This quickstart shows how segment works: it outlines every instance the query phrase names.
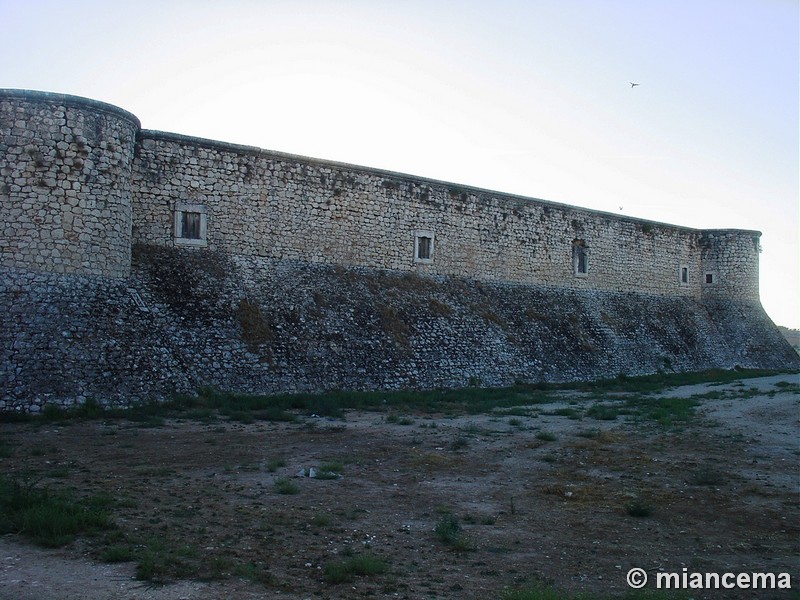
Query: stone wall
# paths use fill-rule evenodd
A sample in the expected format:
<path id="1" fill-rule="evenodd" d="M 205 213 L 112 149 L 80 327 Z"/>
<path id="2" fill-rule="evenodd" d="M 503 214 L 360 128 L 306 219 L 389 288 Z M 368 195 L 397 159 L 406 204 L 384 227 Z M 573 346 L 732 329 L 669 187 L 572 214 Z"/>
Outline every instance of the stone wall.
<path id="1" fill-rule="evenodd" d="M 0 410 L 38 412 L 47 402 L 67 406 L 91 397 L 107 405 L 121 405 L 191 393 L 204 385 L 240 392 L 271 393 L 301 391 L 459 387 L 474 384 L 500 386 L 523 382 L 587 380 L 648 373 L 742 367 L 797 370 L 800 360 L 758 306 L 741 302 L 702 303 L 692 297 L 546 287 L 416 275 L 410 272 L 354 268 L 152 246 L 136 246 L 131 277 L 127 280 L 4 270 L 0 276 Z"/>
<path id="2" fill-rule="evenodd" d="M 49 402 L 66 406 L 93 398 L 107 405 L 123 405 L 191 393 L 205 384 L 237 392 L 268 392 L 455 387 L 477 382 L 490 387 L 525 382 L 559 382 L 651 373 L 741 367 L 798 370 L 800 360 L 764 313 L 758 297 L 758 232 L 689 229 L 394 173 L 140 129 L 136 118 L 123 110 L 84 98 L 0 89 L 0 411 L 38 411 Z"/>
<path id="3" fill-rule="evenodd" d="M 191 203 L 207 211 L 207 248 L 242 255 L 335 264 L 569 288 L 617 291 L 635 290 L 662 295 L 701 297 L 706 270 L 715 270 L 717 285 L 730 276 L 735 283 L 724 288 L 757 300 L 757 255 L 751 251 L 758 232 L 726 231 L 723 244 L 714 236 L 714 252 L 704 252 L 701 241 L 707 238 L 704 232 L 403 175 L 145 130 L 140 135 L 140 151 L 134 166 L 134 240 L 170 246 L 175 243 L 174 218 L 176 206 Z M 433 237 L 433 254 L 431 262 L 414 261 L 415 232 Z M 589 269 L 585 277 L 575 274 L 572 243 L 581 239 L 588 252 Z M 715 265 L 714 260 L 725 253 L 739 270 Z M 681 281 L 681 268 L 686 269 L 687 282 Z"/>
<path id="4" fill-rule="evenodd" d="M 131 172 L 135 138 L 140 123 L 133 115 L 110 105 L 71 96 L 0 89 L 0 240 L 0 265 L 41 271 L 111 276 L 127 276 L 130 265 L 131 231 Z"/>

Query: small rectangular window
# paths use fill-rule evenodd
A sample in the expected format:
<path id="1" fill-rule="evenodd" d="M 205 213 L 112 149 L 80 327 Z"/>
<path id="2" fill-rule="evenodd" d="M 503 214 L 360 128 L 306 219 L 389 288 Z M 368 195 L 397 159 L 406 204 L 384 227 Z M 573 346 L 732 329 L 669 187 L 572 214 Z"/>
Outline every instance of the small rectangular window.
<path id="1" fill-rule="evenodd" d="M 207 211 L 204 205 L 180 202 L 175 204 L 174 213 L 174 241 L 176 245 L 207 246 L 206 233 L 207 235 Z"/>
<path id="2" fill-rule="evenodd" d="M 426 230 L 415 230 L 414 257 L 414 262 L 418 263 L 429 264 L 433 262 L 434 250 L 434 235 L 432 231 Z"/>
<path id="3" fill-rule="evenodd" d="M 708 284 L 713 284 L 714 282 L 714 277 L 713 273 L 706 273 L 705 276 L 705 283 Z"/>
<path id="4" fill-rule="evenodd" d="M 188 239 L 194 239 L 196 240 L 201 238 L 200 231 L 201 217 L 201 213 L 195 212 L 182 212 L 182 220 L 183 218 L 182 226 L 181 237 Z"/>
<path id="5" fill-rule="evenodd" d="M 680 283 L 683 284 L 688 284 L 689 275 L 688 274 L 688 267 L 682 266 L 680 269 Z"/>
<path id="6" fill-rule="evenodd" d="M 418 248 L 417 259 L 431 259 L 431 238 L 422 236 L 418 238 Z"/>

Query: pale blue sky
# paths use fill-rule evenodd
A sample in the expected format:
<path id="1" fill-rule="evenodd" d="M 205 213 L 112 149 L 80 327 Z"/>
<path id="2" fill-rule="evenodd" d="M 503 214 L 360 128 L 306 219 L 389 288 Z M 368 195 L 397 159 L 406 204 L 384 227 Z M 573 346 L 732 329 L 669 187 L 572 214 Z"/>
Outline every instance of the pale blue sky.
<path id="1" fill-rule="evenodd" d="M 761 294 L 765 308 L 776 323 L 800 328 L 800 283 L 798 157 L 799 4 L 797 0 L 568 0 L 490 1 L 384 0 L 97 1 L 0 0 L 0 86 L 75 94 L 109 102 L 137 114 L 144 127 L 382 168 L 693 227 L 756 229 L 762 231 Z"/>

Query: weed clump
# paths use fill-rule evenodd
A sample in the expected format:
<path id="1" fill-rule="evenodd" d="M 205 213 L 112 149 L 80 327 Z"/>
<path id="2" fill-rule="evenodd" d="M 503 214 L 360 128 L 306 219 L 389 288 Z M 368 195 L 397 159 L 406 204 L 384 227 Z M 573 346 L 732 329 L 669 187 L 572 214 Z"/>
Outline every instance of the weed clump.
<path id="1" fill-rule="evenodd" d="M 300 489 L 298 485 L 288 478 L 287 477 L 283 477 L 276 480 L 274 484 L 275 489 L 277 493 L 285 495 L 293 495 L 299 493 Z"/>
<path id="2" fill-rule="evenodd" d="M 388 564 L 383 560 L 371 554 L 360 554 L 362 555 L 353 556 L 340 561 L 326 564 L 323 570 L 323 577 L 326 582 L 330 584 L 335 584 L 351 582 L 357 577 L 379 575 L 385 573 L 388 569 Z"/>
<path id="3" fill-rule="evenodd" d="M 694 471 L 689 478 L 689 484 L 697 486 L 716 486 L 724 484 L 727 480 L 726 475 L 714 467 L 708 466 L 704 466 Z"/>
<path id="4" fill-rule="evenodd" d="M 457 518 L 450 513 L 446 512 L 434 528 L 434 533 L 439 541 L 457 551 L 462 552 L 475 550 L 474 543 L 462 533 L 460 524 Z"/>

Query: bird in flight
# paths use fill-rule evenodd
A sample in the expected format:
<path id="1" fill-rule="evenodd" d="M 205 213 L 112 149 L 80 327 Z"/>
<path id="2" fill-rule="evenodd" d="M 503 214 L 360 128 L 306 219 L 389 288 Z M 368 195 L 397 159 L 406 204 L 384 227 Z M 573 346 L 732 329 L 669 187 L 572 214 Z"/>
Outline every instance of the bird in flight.
<path id="1" fill-rule="evenodd" d="M 640 85 L 639 83 L 629 82 L 632 88 Z"/>

